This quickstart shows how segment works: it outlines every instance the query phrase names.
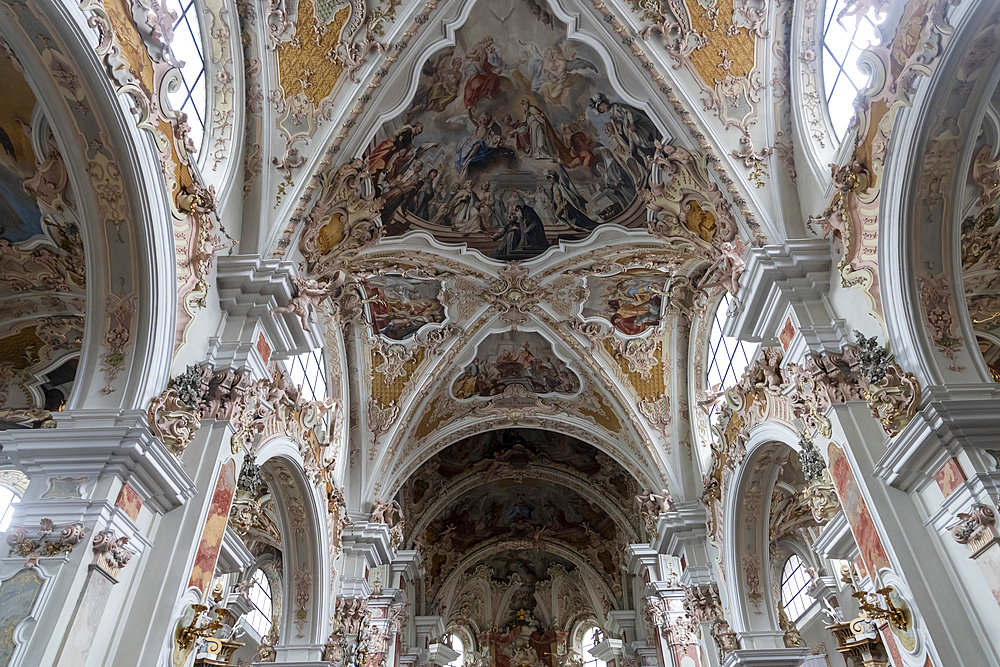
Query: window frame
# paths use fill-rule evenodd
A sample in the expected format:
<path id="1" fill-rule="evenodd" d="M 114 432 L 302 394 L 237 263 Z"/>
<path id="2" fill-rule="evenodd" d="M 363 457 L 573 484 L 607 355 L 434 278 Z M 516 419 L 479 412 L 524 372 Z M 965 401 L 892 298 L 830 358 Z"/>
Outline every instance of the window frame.
<path id="1" fill-rule="evenodd" d="M 805 559 L 793 549 L 781 565 L 779 587 L 779 601 L 789 620 L 795 623 L 802 619 L 818 601 L 807 593 L 812 584 L 811 580 L 806 572 L 808 565 Z M 800 572 L 802 576 L 797 578 L 803 582 L 798 587 L 794 594 L 786 602 L 786 582 Z M 792 604 L 800 601 L 803 605 L 798 613 L 793 613 Z M 786 574 L 792 559 L 796 559 L 798 563 L 791 571 Z"/>
<path id="2" fill-rule="evenodd" d="M 856 101 L 871 85 L 871 73 L 865 74 L 858 66 L 858 72 L 864 79 L 859 86 L 852 78 L 845 66 L 853 49 L 857 51 L 856 65 L 861 65 L 865 50 L 879 45 L 871 41 L 863 47 L 855 39 L 864 22 L 868 22 L 875 37 L 880 38 L 879 27 L 886 19 L 886 13 L 882 12 L 882 19 L 877 24 L 874 18 L 877 14 L 873 7 L 860 18 L 853 16 L 846 17 L 844 22 L 838 21 L 837 15 L 845 4 L 844 0 L 824 0 L 823 9 L 816 19 L 822 21 L 822 29 L 819 40 L 818 58 L 820 79 L 824 102 L 824 108 L 831 138 L 838 146 L 846 143 L 850 135 L 850 125 L 857 112 L 853 111 L 844 128 L 843 136 L 838 136 L 837 126 L 830 108 L 830 102 L 842 77 L 846 77 L 851 87 L 855 89 L 855 94 L 851 101 L 852 110 Z M 845 49 L 838 48 L 844 45 L 838 45 L 837 51 L 843 51 L 843 55 L 839 57 L 828 41 L 830 30 L 835 22 L 846 32 L 851 32 L 851 37 Z M 836 58 L 837 74 L 833 83 L 826 81 L 827 60 L 828 56 Z M 854 24 L 853 30 L 849 25 L 853 20 Z"/>
<path id="3" fill-rule="evenodd" d="M 603 631 L 595 620 L 591 619 L 584 622 L 579 626 L 579 630 L 575 634 L 577 639 L 574 643 L 579 655 L 583 659 L 585 667 L 607 667 L 607 663 L 591 653 L 591 649 L 599 645 L 595 643 L 588 647 L 588 641 L 592 636 L 595 631 L 599 630 Z"/>
<path id="4" fill-rule="evenodd" d="M 185 67 L 177 67 L 176 79 L 179 90 L 164 93 L 173 111 L 186 114 L 188 124 L 193 130 L 200 129 L 200 137 L 196 140 L 192 137 L 197 152 L 191 161 L 203 166 L 207 152 L 206 148 L 211 130 L 211 111 L 213 104 L 214 86 L 209 85 L 211 73 L 209 51 L 211 45 L 206 38 L 202 17 L 206 13 L 202 0 L 164 0 L 168 10 L 177 13 L 178 18 L 172 24 L 173 36 L 170 46 L 170 52 L 175 61 L 185 63 Z M 180 54 L 174 50 L 178 42 L 177 38 L 180 31 L 185 31 L 190 35 L 200 61 L 200 70 L 195 70 L 187 59 L 191 54 Z M 192 92 L 199 85 L 203 86 L 203 108 L 198 109 Z M 193 86 L 188 84 L 189 73 L 196 72 Z M 194 118 L 187 108 L 188 100 L 195 112 Z"/>
<path id="5" fill-rule="evenodd" d="M 14 506 L 21 502 L 22 494 L 7 484 L 0 484 L 0 533 L 5 532 L 9 529 L 15 508 Z M 10 498 L 5 498 L 6 494 L 10 494 Z"/>
<path id="6" fill-rule="evenodd" d="M 796 150 L 796 171 L 800 189 L 811 187 L 801 180 L 811 181 L 811 185 L 825 200 L 833 197 L 836 187 L 830 176 L 829 164 L 845 164 L 855 147 L 850 130 L 843 139 L 839 139 L 830 116 L 823 77 L 824 32 L 827 1 L 817 0 L 813 3 L 796 3 L 793 9 L 790 49 L 790 68 L 792 132 Z M 875 69 L 874 78 L 870 73 L 864 91 L 876 87 L 883 76 L 877 58 L 865 57 L 862 51 L 862 63 Z"/>
<path id="7" fill-rule="evenodd" d="M 265 637 L 271 631 L 274 621 L 274 610 L 275 588 L 269 574 L 259 565 L 250 577 L 251 585 L 247 592 L 246 596 L 251 605 L 251 609 L 243 617 L 243 623 L 261 638 Z M 252 594 L 255 588 L 261 590 L 266 597 L 270 607 L 270 615 L 266 614 L 263 608 L 257 604 Z M 267 621 L 267 626 L 262 633 L 251 619 L 255 612 Z M 263 588 L 257 578 L 258 573 L 267 586 L 267 591 Z"/>
<path id="8" fill-rule="evenodd" d="M 742 377 L 747 367 L 751 365 L 762 348 L 759 344 L 724 335 L 725 325 L 729 318 L 727 313 L 734 297 L 725 292 L 720 297 L 711 317 L 707 323 L 706 350 L 704 376 L 700 379 L 706 392 L 715 391 L 711 378 L 713 368 L 718 368 L 719 348 L 723 347 L 728 355 L 725 372 L 719 374 L 721 392 L 737 384 Z M 711 429 L 712 421 L 720 406 L 716 402 L 708 411 L 708 422 Z M 737 373 L 734 369 L 734 361 L 740 353 L 746 362 Z M 726 345 L 734 345 L 731 353 Z M 732 380 L 727 384 L 727 378 Z"/>

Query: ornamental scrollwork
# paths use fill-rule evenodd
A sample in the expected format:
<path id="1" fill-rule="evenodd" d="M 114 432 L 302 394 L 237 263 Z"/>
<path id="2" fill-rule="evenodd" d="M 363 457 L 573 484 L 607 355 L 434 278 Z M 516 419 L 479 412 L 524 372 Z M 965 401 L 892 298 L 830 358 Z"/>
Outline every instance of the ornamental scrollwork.
<path id="1" fill-rule="evenodd" d="M 75 547 L 83 538 L 86 532 L 83 524 L 79 522 L 70 524 L 57 528 L 51 519 L 42 518 L 35 537 L 29 537 L 29 529 L 23 526 L 9 529 L 6 535 L 6 540 L 9 547 L 8 556 L 16 556 L 26 558 L 23 567 L 34 567 L 38 565 L 39 559 L 43 557 L 64 556 L 69 555 Z"/>
<path id="2" fill-rule="evenodd" d="M 916 414 L 921 396 L 921 387 L 913 374 L 902 370 L 894 361 L 894 356 L 885 348 L 879 345 L 876 338 L 867 338 L 858 331 L 855 356 L 863 385 L 864 394 L 873 415 L 880 423 L 885 433 L 891 437 L 897 436 Z"/>

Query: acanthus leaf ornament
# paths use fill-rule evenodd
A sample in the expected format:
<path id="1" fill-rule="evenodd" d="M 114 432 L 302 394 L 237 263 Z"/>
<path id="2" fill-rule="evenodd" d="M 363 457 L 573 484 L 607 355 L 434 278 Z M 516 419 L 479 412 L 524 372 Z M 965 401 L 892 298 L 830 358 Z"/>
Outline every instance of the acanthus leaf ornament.
<path id="1" fill-rule="evenodd" d="M 649 380 L 652 376 L 652 369 L 659 364 L 656 354 L 659 341 L 652 337 L 636 338 L 623 340 L 618 338 L 613 339 L 612 344 L 617 353 L 628 361 L 628 370 L 632 373 L 638 373 L 642 379 Z"/>
<path id="2" fill-rule="evenodd" d="M 169 387 L 152 399 L 147 413 L 150 430 L 160 439 L 170 452 L 176 456 L 180 456 L 191 441 L 201 424 L 200 415 L 190 406 L 183 402 L 175 389 Z"/>
<path id="3" fill-rule="evenodd" d="M 672 416 L 670 410 L 670 397 L 665 395 L 660 396 L 648 399 L 642 399 L 637 405 L 651 426 L 661 435 L 665 438 L 669 436 L 668 428 L 672 421 Z"/>
<path id="4" fill-rule="evenodd" d="M 34 567 L 38 565 L 39 559 L 43 557 L 64 556 L 70 554 L 78 543 L 83 540 L 86 531 L 83 524 L 78 522 L 59 527 L 58 537 L 51 537 L 58 530 L 51 519 L 43 518 L 37 531 L 37 537 L 29 537 L 29 529 L 25 527 L 12 527 L 7 531 L 6 538 L 9 549 L 8 556 L 16 556 L 26 558 L 23 567 Z"/>
<path id="5" fill-rule="evenodd" d="M 529 315 L 537 306 L 547 291 L 541 288 L 536 280 L 527 276 L 529 272 L 516 261 L 510 261 L 499 273 L 498 277 L 491 280 L 482 295 L 500 315 L 500 320 L 510 326 L 512 330 L 516 330 L 518 325 L 527 322 Z"/>
<path id="6" fill-rule="evenodd" d="M 957 514 L 959 522 L 948 529 L 954 540 L 960 544 L 968 545 L 978 552 L 985 547 L 997 540 L 998 536 L 995 526 L 996 522 L 996 515 L 993 507 L 978 503 L 973 505 L 969 512 Z"/>
<path id="7" fill-rule="evenodd" d="M 130 563 L 136 553 L 126 547 L 129 542 L 128 536 L 116 536 L 114 529 L 97 532 L 94 538 L 92 546 L 94 554 L 93 564 L 97 566 L 112 576 L 116 576 L 120 570 Z"/>
<path id="8" fill-rule="evenodd" d="M 332 273 L 345 253 L 357 251 L 377 241 L 384 233 L 378 222 L 378 216 L 384 201 L 374 194 L 369 173 L 365 161 L 359 158 L 344 164 L 334 172 L 321 173 L 318 177 L 320 191 L 315 203 L 305 220 L 305 225 L 299 245 L 308 262 L 311 276 L 325 276 Z"/>

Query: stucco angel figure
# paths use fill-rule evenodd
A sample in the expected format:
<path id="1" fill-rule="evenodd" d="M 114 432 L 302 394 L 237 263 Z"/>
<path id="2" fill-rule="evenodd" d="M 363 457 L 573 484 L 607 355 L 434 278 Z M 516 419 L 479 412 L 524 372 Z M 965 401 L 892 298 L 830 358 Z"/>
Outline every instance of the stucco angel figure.
<path id="1" fill-rule="evenodd" d="M 739 290 L 739 283 L 746 265 L 742 257 L 745 248 L 741 239 L 737 238 L 733 243 L 728 241 L 720 243 L 720 255 L 708 270 L 705 275 L 714 279 L 702 284 L 701 289 L 707 290 L 717 286 L 723 286 L 734 298 Z"/>
<path id="2" fill-rule="evenodd" d="M 373 502 L 370 521 L 373 523 L 382 523 L 387 524 L 391 528 L 397 520 L 401 520 L 403 517 L 401 507 L 396 499 L 388 503 L 377 497 Z"/>
<path id="3" fill-rule="evenodd" d="M 673 504 L 673 499 L 667 488 L 663 488 L 659 494 L 650 493 L 650 498 L 657 503 L 659 513 L 665 513 L 670 511 Z"/>
<path id="4" fill-rule="evenodd" d="M 651 492 L 634 496 L 639 505 L 641 510 L 644 514 L 648 514 L 654 516 L 658 515 L 660 506 L 655 497 Z"/>
<path id="5" fill-rule="evenodd" d="M 278 307 L 271 311 L 272 316 L 281 313 L 293 313 L 299 317 L 305 331 L 309 332 L 308 320 L 310 313 L 310 307 L 315 309 L 321 301 L 330 296 L 345 283 L 346 275 L 341 271 L 337 271 L 334 278 L 325 283 L 321 283 L 314 279 L 297 276 L 292 276 L 292 280 L 296 287 L 296 292 L 287 306 Z"/>

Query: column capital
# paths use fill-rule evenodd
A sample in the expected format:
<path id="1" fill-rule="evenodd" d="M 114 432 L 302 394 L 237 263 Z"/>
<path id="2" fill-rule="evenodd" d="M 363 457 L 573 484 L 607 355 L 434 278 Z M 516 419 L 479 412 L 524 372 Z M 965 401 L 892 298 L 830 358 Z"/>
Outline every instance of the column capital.
<path id="1" fill-rule="evenodd" d="M 15 429 L 0 432 L 0 462 L 8 463 L 23 471 L 29 478 L 46 477 L 92 477 L 113 476 L 132 487 L 140 496 L 144 503 L 160 513 L 165 513 L 181 505 L 196 494 L 195 485 L 180 463 L 150 431 L 145 413 L 138 411 L 125 412 L 97 410 L 81 410 L 53 413 L 58 426 L 53 429 Z"/>
<path id="2" fill-rule="evenodd" d="M 684 558 L 685 563 L 680 581 L 685 585 L 699 585 L 712 583 L 714 579 L 712 568 L 707 549 L 708 531 L 706 523 L 707 515 L 704 507 L 698 500 L 674 504 L 672 511 L 660 514 L 657 524 L 657 534 L 649 545 L 658 552 Z"/>
<path id="3" fill-rule="evenodd" d="M 377 567 L 390 562 L 392 555 L 390 530 L 387 524 L 360 521 L 345 526 L 341 539 L 342 552 L 344 563 L 340 584 L 339 595 L 343 597 L 366 599 L 372 591 L 368 580 L 368 574 Z"/>
<path id="4" fill-rule="evenodd" d="M 836 514 L 821 530 L 820 534 L 813 544 L 813 549 L 824 558 L 841 559 L 852 559 L 857 548 L 850 526 L 845 514 L 841 511 Z"/>
<path id="5" fill-rule="evenodd" d="M 410 581 L 415 581 L 419 575 L 422 565 L 422 556 L 420 552 L 416 550 L 401 550 L 397 552 L 390 565 L 391 578 L 391 582 L 396 585 L 400 576 Z"/>
<path id="6" fill-rule="evenodd" d="M 320 347 L 323 343 L 320 331 L 315 326 L 308 332 L 297 314 L 286 312 L 272 314 L 276 309 L 288 307 L 297 293 L 294 281 L 295 269 L 294 262 L 263 258 L 259 255 L 237 255 L 218 257 L 218 275 L 219 301 L 226 318 L 218 335 L 210 340 L 209 360 L 216 366 L 242 370 L 249 367 L 256 373 L 266 373 L 266 363 L 257 347 L 258 338 L 262 333 L 277 359 Z"/>
<path id="7" fill-rule="evenodd" d="M 656 576 L 659 576 L 658 569 L 660 552 L 649 545 L 650 544 L 631 544 L 627 546 L 628 566 L 628 573 L 635 575 L 643 574 L 647 570 L 652 570 Z"/>
<path id="8" fill-rule="evenodd" d="M 604 662 L 609 663 L 616 660 L 620 660 L 624 655 L 624 640 L 607 637 L 600 643 L 595 646 L 591 650 L 591 654 Z"/>
<path id="9" fill-rule="evenodd" d="M 345 527 L 342 534 L 342 552 L 351 555 L 364 555 L 370 558 L 370 563 L 372 567 L 390 562 L 392 558 L 390 531 L 389 526 L 383 523 L 355 522 Z"/>
<path id="10" fill-rule="evenodd" d="M 430 663 L 439 667 L 443 667 L 447 665 L 458 658 L 460 654 L 448 645 L 441 643 L 432 643 L 428 648 Z"/>

